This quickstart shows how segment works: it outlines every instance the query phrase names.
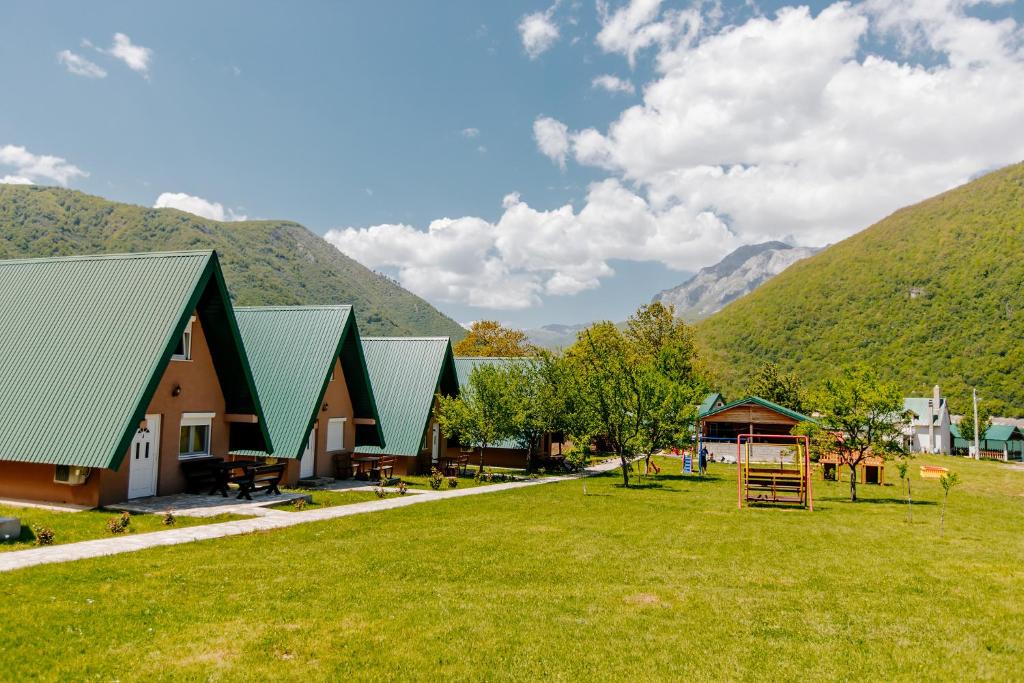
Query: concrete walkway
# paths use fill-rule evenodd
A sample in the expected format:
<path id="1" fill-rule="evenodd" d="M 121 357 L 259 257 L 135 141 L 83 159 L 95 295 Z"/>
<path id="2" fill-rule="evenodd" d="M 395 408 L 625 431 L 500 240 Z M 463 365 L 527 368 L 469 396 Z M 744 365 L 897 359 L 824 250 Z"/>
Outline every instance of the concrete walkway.
<path id="1" fill-rule="evenodd" d="M 282 528 L 310 522 L 327 520 L 461 497 L 486 494 L 576 479 L 613 470 L 619 466 L 619 460 L 614 460 L 595 465 L 577 474 L 539 478 L 531 480 L 441 491 L 427 491 L 417 494 L 299 512 L 289 512 L 241 520 L 127 536 L 114 537 L 0 553 L 0 573 L 44 564 L 58 563 L 130 552 L 157 547 L 174 545 Z"/>

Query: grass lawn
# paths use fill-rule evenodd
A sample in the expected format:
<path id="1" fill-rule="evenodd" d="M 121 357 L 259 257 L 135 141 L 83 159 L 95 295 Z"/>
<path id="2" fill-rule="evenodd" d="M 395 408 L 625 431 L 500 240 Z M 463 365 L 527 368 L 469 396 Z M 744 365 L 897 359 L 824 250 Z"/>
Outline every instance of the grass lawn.
<path id="1" fill-rule="evenodd" d="M 457 488 L 471 488 L 479 486 L 484 486 L 495 483 L 502 483 L 503 480 L 499 477 L 490 482 L 482 479 L 478 482 L 473 479 L 477 469 L 470 467 L 465 475 L 459 475 Z M 426 474 L 419 475 L 404 475 L 399 478 L 407 483 L 410 488 L 417 489 L 430 489 L 429 480 L 430 476 Z M 528 478 L 524 470 L 520 470 L 493 468 L 485 468 L 486 471 L 510 475 L 520 479 Z M 449 490 L 446 476 L 439 491 Z"/>
<path id="2" fill-rule="evenodd" d="M 326 507 L 332 507 L 372 501 L 381 499 L 371 490 L 345 491 L 329 491 L 314 489 L 286 489 L 285 492 L 311 494 L 312 502 L 306 504 L 303 509 L 308 510 Z M 272 506 L 276 509 L 288 511 L 295 511 L 299 510 L 290 502 Z M 398 494 L 389 494 L 385 497 L 390 497 Z"/>
<path id="3" fill-rule="evenodd" d="M 267 678 L 293 681 L 409 679 L 564 680 L 820 680 L 1019 679 L 1024 670 L 1024 471 L 992 463 L 929 456 L 914 464 L 914 523 L 909 525 L 899 486 L 861 486 L 862 503 L 848 503 L 846 484 L 817 481 L 816 512 L 767 508 L 737 510 L 732 467 L 714 464 L 706 481 L 681 477 L 678 461 L 663 460 L 663 473 L 628 491 L 620 488 L 617 474 L 442 501 L 268 532 L 66 564 L 37 567 L 0 575 L 0 619 L 4 635 L 0 671 L 11 680 L 239 680 Z M 939 537 L 940 484 L 916 477 L 920 461 L 951 466 L 965 482 L 951 494 L 944 537 Z"/>
<path id="4" fill-rule="evenodd" d="M 92 510 L 73 512 L 52 511 L 44 509 L 0 506 L 0 516 L 17 517 L 22 523 L 21 536 L 17 541 L 0 542 L 0 552 L 24 549 L 34 547 L 35 535 L 32 530 L 33 525 L 48 527 L 55 532 L 54 545 L 114 536 L 105 528 L 110 518 L 119 517 L 122 513 L 114 511 Z M 177 516 L 175 524 L 169 527 L 162 524 L 162 514 L 131 515 L 131 522 L 125 535 L 207 524 L 247 518 L 245 516 L 226 514 L 203 518 Z"/>

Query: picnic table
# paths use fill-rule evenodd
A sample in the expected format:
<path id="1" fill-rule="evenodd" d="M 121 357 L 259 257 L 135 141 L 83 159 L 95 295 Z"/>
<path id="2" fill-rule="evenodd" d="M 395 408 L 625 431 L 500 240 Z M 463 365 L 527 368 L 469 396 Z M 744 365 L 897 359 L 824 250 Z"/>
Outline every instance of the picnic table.
<path id="1" fill-rule="evenodd" d="M 368 479 L 369 472 L 373 470 L 374 465 L 380 460 L 380 456 L 363 456 L 351 458 L 353 477 L 358 478 L 365 472 Z"/>
<path id="2" fill-rule="evenodd" d="M 251 461 L 223 461 L 219 463 L 215 463 L 213 468 L 216 476 L 216 481 L 214 486 L 210 491 L 211 495 L 219 491 L 223 497 L 228 497 L 228 486 L 231 481 L 241 476 L 245 476 L 250 468 L 258 464 Z"/>
<path id="3" fill-rule="evenodd" d="M 186 491 L 192 493 L 200 493 L 208 488 L 208 495 L 213 495 L 219 492 L 223 497 L 227 497 L 228 485 L 234 473 L 240 470 L 244 474 L 246 468 L 255 464 L 249 461 L 225 461 L 217 456 L 185 460 L 180 465 L 187 482 Z"/>

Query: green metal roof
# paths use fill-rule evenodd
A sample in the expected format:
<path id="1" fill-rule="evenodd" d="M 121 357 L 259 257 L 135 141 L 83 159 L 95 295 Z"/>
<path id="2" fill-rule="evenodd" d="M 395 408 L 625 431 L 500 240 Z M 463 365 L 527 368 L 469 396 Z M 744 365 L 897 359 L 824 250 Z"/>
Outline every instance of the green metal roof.
<path id="1" fill-rule="evenodd" d="M 460 387 L 464 387 L 468 384 L 469 378 L 475 368 L 482 366 L 506 367 L 510 365 L 525 363 L 532 363 L 534 359 L 527 357 L 455 357 L 455 365 Z M 487 448 L 514 449 L 522 449 L 521 445 L 513 439 L 505 439 L 492 444 Z"/>
<path id="2" fill-rule="evenodd" d="M 746 403 L 755 403 L 761 406 L 787 416 L 797 421 L 813 421 L 812 418 L 765 399 L 755 396 L 748 396 L 748 397 L 728 403 L 719 408 L 700 416 L 703 419 L 718 414 Z"/>
<path id="3" fill-rule="evenodd" d="M 420 451 L 425 432 L 430 420 L 435 396 L 439 393 L 453 396 L 459 392 L 449 337 L 413 338 L 363 338 L 363 347 L 372 386 L 379 408 L 385 441 L 385 447 L 360 446 L 355 449 L 359 453 L 416 456 Z"/>
<path id="4" fill-rule="evenodd" d="M 698 417 L 703 417 L 712 411 L 717 403 L 721 401 L 724 405 L 725 400 L 723 394 L 715 392 L 717 393 L 711 393 L 707 396 L 699 407 L 698 413 Z"/>
<path id="5" fill-rule="evenodd" d="M 928 402 L 934 400 L 927 398 L 910 397 L 904 399 L 904 411 L 911 411 L 914 415 L 912 426 L 928 426 L 928 419 L 929 411 Z M 934 406 L 933 422 L 938 423 L 940 420 L 942 411 L 946 406 L 946 402 L 945 398 L 940 398 L 939 406 Z"/>
<path id="6" fill-rule="evenodd" d="M 1000 424 L 992 424 L 978 440 L 989 441 L 997 441 L 1004 442 L 1012 440 L 1015 433 L 1021 438 L 1024 438 L 1024 432 L 1014 425 Z M 951 425 L 950 430 L 953 437 L 961 440 L 973 441 L 973 426 L 970 426 L 969 433 L 967 437 L 962 436 L 958 425 Z"/>
<path id="7" fill-rule="evenodd" d="M 271 443 L 215 251 L 204 251 L 50 258 L 0 261 L 0 418 L 0 460 L 93 467 L 118 468 L 189 319 L 195 310 L 206 333 L 228 412 L 256 414 L 260 421 L 249 436 L 252 442 L 269 450 Z"/>
<path id="8" fill-rule="evenodd" d="M 340 359 L 345 380 L 352 401 L 355 418 L 373 418 L 377 422 L 372 428 L 356 432 L 357 441 L 378 446 L 384 443 L 355 317 L 350 306 L 293 306 L 289 307 L 238 307 L 236 316 L 264 408 L 277 457 L 301 458 L 310 431 L 319 411 L 336 358 Z"/>

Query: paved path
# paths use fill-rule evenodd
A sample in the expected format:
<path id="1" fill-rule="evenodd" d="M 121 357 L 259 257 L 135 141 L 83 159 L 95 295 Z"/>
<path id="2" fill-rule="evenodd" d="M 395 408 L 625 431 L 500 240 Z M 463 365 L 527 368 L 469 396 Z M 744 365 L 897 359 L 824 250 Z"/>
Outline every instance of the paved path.
<path id="1" fill-rule="evenodd" d="M 578 474 L 541 478 L 524 481 L 442 491 L 429 491 L 418 494 L 299 512 L 289 512 L 241 520 L 127 536 L 114 537 L 0 553 L 0 573 L 43 564 L 58 563 L 136 551 L 154 547 L 174 545 L 293 526 L 305 523 L 332 519 L 438 501 L 445 499 L 485 494 L 575 479 L 613 470 L 619 466 L 619 460 L 614 460 L 595 465 Z"/>

